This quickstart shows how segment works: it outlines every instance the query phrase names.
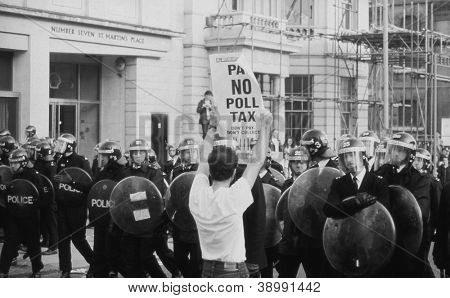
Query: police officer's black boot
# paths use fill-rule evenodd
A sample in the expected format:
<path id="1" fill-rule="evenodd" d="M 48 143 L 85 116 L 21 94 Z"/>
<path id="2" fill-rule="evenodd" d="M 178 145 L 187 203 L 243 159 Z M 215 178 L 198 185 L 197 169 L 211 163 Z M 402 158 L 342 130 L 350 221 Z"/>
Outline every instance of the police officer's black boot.
<path id="1" fill-rule="evenodd" d="M 71 278 L 70 272 L 62 272 L 60 276 L 60 278 Z"/>

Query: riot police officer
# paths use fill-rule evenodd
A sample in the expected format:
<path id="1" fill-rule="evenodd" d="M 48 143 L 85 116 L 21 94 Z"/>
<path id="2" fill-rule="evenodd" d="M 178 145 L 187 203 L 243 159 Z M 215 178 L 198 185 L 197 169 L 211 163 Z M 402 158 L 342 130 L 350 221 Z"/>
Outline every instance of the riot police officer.
<path id="1" fill-rule="evenodd" d="M 35 198 L 38 199 L 29 201 L 25 204 L 12 200 L 8 200 L 7 207 L 6 240 L 0 258 L 0 273 L 3 277 L 7 277 L 8 275 L 12 260 L 16 257 L 18 245 L 23 241 L 27 247 L 27 251 L 30 257 L 32 265 L 32 273 L 29 277 L 40 277 L 39 273 L 43 266 L 41 259 L 39 221 L 39 198 Z M 11 154 L 9 158 L 10 165 L 14 173 L 13 179 L 22 179 L 27 180 L 33 184 L 41 196 L 43 192 L 43 187 L 41 179 L 37 171 L 27 166 L 29 161 L 26 150 L 20 149 L 16 149 Z"/>
<path id="2" fill-rule="evenodd" d="M 308 150 L 311 161 L 309 168 L 319 168 L 330 167 L 338 169 L 339 167 L 337 160 L 335 158 L 335 154 L 329 146 L 328 138 L 324 131 L 316 129 L 310 129 L 304 133 L 301 139 L 300 144 Z M 329 263 L 324 253 L 322 240 L 313 238 L 303 233 L 301 242 L 304 249 L 305 260 L 308 260 L 308 270 L 305 272 L 308 277 L 330 277 L 335 275 L 336 273 Z"/>
<path id="3" fill-rule="evenodd" d="M 428 229 L 427 224 L 429 220 L 430 210 L 430 190 L 431 180 L 429 176 L 416 170 L 412 165 L 416 152 L 416 141 L 413 136 L 404 132 L 393 134 L 393 136 L 387 142 L 385 164 L 375 173 L 385 178 L 390 185 L 399 185 L 404 187 L 410 191 L 414 196 L 420 207 L 424 226 L 424 230 Z M 387 276 L 402 277 L 421 277 L 423 273 L 423 266 L 426 262 L 423 256 L 417 254 L 414 256 L 408 254 L 398 248 L 395 252 L 391 262 L 386 269 Z"/>
<path id="4" fill-rule="evenodd" d="M 201 275 L 202 258 L 200 245 L 197 230 L 193 231 L 184 231 L 175 225 L 173 227 L 174 255 L 176 264 L 182 273 L 183 277 L 200 277 Z M 180 144 L 178 148 L 180 155 L 181 164 L 174 167 L 171 175 L 172 181 L 181 174 L 186 172 L 195 171 L 198 169 L 199 145 L 193 138 L 185 138 Z M 177 223 L 177 217 L 181 215 L 176 212 L 173 221 Z"/>
<path id="5" fill-rule="evenodd" d="M 300 144 L 305 147 L 308 151 L 310 156 L 311 162 L 310 167 L 317 167 L 321 168 L 326 167 L 331 167 L 338 168 L 338 162 L 334 159 L 335 155 L 333 151 L 330 149 L 327 135 L 323 131 L 316 129 L 310 129 L 304 133 L 301 139 Z"/>
<path id="6" fill-rule="evenodd" d="M 433 168 L 430 151 L 422 148 L 418 148 L 416 154 L 414 161 L 412 166 L 421 173 L 427 175 L 431 181 L 430 186 L 430 215 L 429 220 L 423 232 L 422 242 L 419 251 L 419 255 L 421 255 L 423 260 L 425 260 L 424 266 L 423 277 L 434 277 L 434 274 L 428 260 L 428 256 L 430 249 L 433 236 L 435 234 L 438 218 L 439 206 L 442 190 L 442 185 L 439 179 L 433 176 Z"/>
<path id="7" fill-rule="evenodd" d="M 36 132 L 36 127 L 32 125 L 28 125 L 25 129 L 26 142 L 27 142 L 32 138 L 36 137 L 37 139 Z"/>
<path id="8" fill-rule="evenodd" d="M 168 270 L 174 275 L 178 275 L 178 270 L 175 265 L 173 253 L 167 246 L 167 232 L 169 220 L 165 211 L 159 219 L 160 222 L 157 228 L 151 234 L 141 235 L 132 235 L 124 232 L 123 241 L 126 273 L 128 277 L 142 277 L 148 275 L 152 277 L 167 277 L 164 273 L 156 260 L 154 253 L 155 251 L 159 255 L 161 260 Z M 136 176 L 146 178 L 155 184 L 162 196 L 166 192 L 166 188 L 162 171 L 156 161 L 156 154 L 145 139 L 136 139 L 129 146 L 130 161 L 131 165 L 127 168 L 127 176 Z"/>
<path id="9" fill-rule="evenodd" d="M 86 199 L 68 204 L 65 198 L 57 196 L 56 198 L 58 210 L 57 216 L 58 220 L 58 229 L 59 241 L 58 246 L 61 277 L 65 278 L 70 277 L 70 272 L 72 269 L 71 259 L 70 240 L 87 262 L 91 265 L 93 262 L 93 252 L 86 239 L 86 224 L 87 218 L 86 203 Z M 82 169 L 91 175 L 91 171 L 88 160 L 84 156 L 78 155 L 75 151 L 77 143 L 76 139 L 72 134 L 64 133 L 56 140 L 55 147 L 55 152 L 60 154 L 61 156 L 57 162 L 57 173 L 68 167 L 76 167 Z M 54 176 L 54 180 L 57 184 L 61 183 L 70 186 L 70 188 L 86 194 L 88 189 L 84 189 L 82 185 L 67 175 L 62 175 L 58 174 Z M 92 268 L 90 268 L 89 276 L 92 272 Z"/>
<path id="10" fill-rule="evenodd" d="M 302 249 L 301 242 L 302 234 L 292 221 L 288 210 L 283 211 L 283 218 L 284 224 L 282 236 L 278 249 L 279 255 L 279 263 L 277 267 L 280 278 L 296 278 L 301 263 L 304 263 L 305 270 L 308 271 L 308 260 L 302 256 Z M 295 147 L 290 149 L 287 157 L 289 161 L 289 168 L 292 175 L 289 179 L 286 180 L 281 189 L 283 194 L 294 182 L 300 175 L 308 169 L 310 159 L 308 151 L 303 147 Z"/>
<path id="11" fill-rule="evenodd" d="M 56 201 L 52 198 L 52 200 L 40 205 L 41 221 L 41 232 L 43 236 L 42 246 L 48 247 L 48 250 L 41 253 L 45 255 L 57 254 L 57 243 L 58 237 L 57 230 L 56 207 Z M 44 141 L 37 144 L 35 148 L 35 161 L 34 167 L 39 173 L 52 180 L 56 173 L 56 164 L 54 161 L 54 153 L 50 144 Z"/>
<path id="12" fill-rule="evenodd" d="M 1 157 L 0 163 L 4 165 L 9 165 L 9 154 L 14 150 L 18 148 L 16 141 L 12 136 L 6 136 L 0 138 L 0 143 Z"/>
<path id="13" fill-rule="evenodd" d="M 338 151 L 340 167 L 347 174 L 335 179 L 332 183 L 327 202 L 324 206 L 324 212 L 327 217 L 340 218 L 350 216 L 356 212 L 378 201 L 389 208 L 389 195 L 387 182 L 382 178 L 368 171 L 368 162 L 365 145 L 361 140 L 354 138 L 350 138 L 340 144 Z M 355 198 L 349 199 L 351 197 Z"/>
<path id="14" fill-rule="evenodd" d="M 110 215 L 107 212 L 106 215 L 91 222 L 94 226 L 94 277 L 116 277 L 119 271 L 123 272 L 122 267 L 120 253 L 120 246 L 122 233 L 116 227 L 112 227 Z M 117 142 L 111 141 L 102 142 L 97 151 L 99 155 L 98 160 L 100 170 L 94 179 L 94 183 L 106 179 L 119 181 L 126 177 L 125 169 L 121 146 Z"/>
<path id="15" fill-rule="evenodd" d="M 378 136 L 372 131 L 368 130 L 369 131 L 365 131 L 360 134 L 359 139 L 363 142 L 366 147 L 366 154 L 369 164 L 369 170 L 372 170 L 373 168 L 374 163 L 375 159 L 375 151 L 379 144 L 380 144 L 380 140 Z"/>

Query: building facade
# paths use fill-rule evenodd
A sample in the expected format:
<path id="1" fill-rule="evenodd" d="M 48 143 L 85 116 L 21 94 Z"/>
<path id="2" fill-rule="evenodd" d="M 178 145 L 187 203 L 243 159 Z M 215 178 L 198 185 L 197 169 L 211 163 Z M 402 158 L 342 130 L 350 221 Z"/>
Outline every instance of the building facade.
<path id="1" fill-rule="evenodd" d="M 298 141 L 306 130 L 313 127 L 323 129 L 335 142 L 344 132 L 356 135 L 373 126 L 370 119 L 374 114 L 369 104 L 373 96 L 368 90 L 370 66 L 366 63 L 357 63 L 358 46 L 339 37 L 370 31 L 371 0 L 341 0 L 329 1 L 307 0 L 176 0 L 165 1 L 143 0 L 6 0 L 0 6 L 0 63 L 2 71 L 0 78 L 0 128 L 9 127 L 22 143 L 25 138 L 23 131 L 28 124 L 36 125 L 38 136 L 56 137 L 63 132 L 73 133 L 79 140 L 79 152 L 92 159 L 94 145 L 105 139 L 118 140 L 124 147 L 137 137 L 147 138 L 151 142 L 161 161 L 165 160 L 165 145 L 178 143 L 185 136 L 201 136 L 196 107 L 204 92 L 211 88 L 209 65 L 209 54 L 221 52 L 240 52 L 248 59 L 260 84 L 265 104 L 274 114 L 274 128 L 279 130 L 282 143 L 289 135 Z M 444 26 L 440 17 L 438 27 Z"/>

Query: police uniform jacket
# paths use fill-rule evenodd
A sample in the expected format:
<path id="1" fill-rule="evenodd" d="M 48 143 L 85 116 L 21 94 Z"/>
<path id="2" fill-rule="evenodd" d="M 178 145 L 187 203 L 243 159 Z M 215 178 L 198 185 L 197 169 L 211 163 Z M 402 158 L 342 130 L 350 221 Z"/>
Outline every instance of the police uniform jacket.
<path id="1" fill-rule="evenodd" d="M 56 170 L 57 169 L 56 164 L 54 161 L 51 161 L 37 160 L 34 165 L 34 168 L 41 174 L 52 180 L 53 178 L 56 174 L 57 173 Z"/>
<path id="2" fill-rule="evenodd" d="M 430 213 L 430 189 L 431 181 L 430 177 L 426 174 L 422 174 L 412 167 L 413 166 L 408 165 L 404 167 L 398 174 L 396 166 L 385 164 L 375 173 L 385 178 L 389 185 L 398 185 L 402 186 L 406 188 L 413 194 L 417 201 L 421 210 L 424 226 L 425 229 L 426 225 L 429 221 Z"/>
<path id="3" fill-rule="evenodd" d="M 354 204 L 343 204 L 343 200 L 364 192 L 376 197 L 377 201 L 381 203 L 387 208 L 389 208 L 389 194 L 388 185 L 385 179 L 370 172 L 366 171 L 358 190 L 355 184 L 354 186 L 352 175 L 349 173 L 341 177 L 336 178 L 331 184 L 330 191 L 327 202 L 324 206 L 323 211 L 327 217 L 340 218 L 348 216 L 360 210 L 360 208 Z"/>
<path id="4" fill-rule="evenodd" d="M 77 167 L 84 170 L 92 177 L 92 172 L 90 167 L 89 162 L 86 157 L 76 154 L 78 153 L 73 152 L 72 154 L 68 156 L 62 155 L 57 162 L 57 173 L 66 168 L 73 167 Z M 80 184 L 75 181 L 72 181 L 72 182 L 68 184 L 75 188 L 80 190 L 87 195 L 87 193 L 90 187 L 90 185 L 86 187 Z"/>
<path id="5" fill-rule="evenodd" d="M 439 269 L 443 269 L 450 270 L 450 248 L 449 244 L 450 232 L 450 182 L 443 187 L 440 203 L 436 229 L 436 239 L 433 253 L 434 259 L 436 265 Z"/>
<path id="6" fill-rule="evenodd" d="M 12 180 L 18 179 L 22 179 L 26 180 L 30 182 L 35 186 L 39 193 L 39 197 L 43 197 L 44 193 L 44 186 L 38 172 L 33 168 L 31 167 L 23 167 L 22 171 L 13 175 Z M 34 210 L 36 211 L 35 215 L 39 214 L 39 207 Z M 38 199 L 36 207 L 40 206 L 39 205 L 39 198 Z"/>

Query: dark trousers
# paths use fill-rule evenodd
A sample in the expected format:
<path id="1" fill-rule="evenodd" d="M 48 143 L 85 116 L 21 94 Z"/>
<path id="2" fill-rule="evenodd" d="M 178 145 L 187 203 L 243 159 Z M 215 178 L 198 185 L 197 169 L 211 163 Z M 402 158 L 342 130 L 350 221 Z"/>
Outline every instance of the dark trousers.
<path id="1" fill-rule="evenodd" d="M 123 265 L 121 254 L 121 243 L 122 231 L 115 226 L 111 231 L 108 225 L 102 224 L 98 224 L 94 226 L 94 277 L 99 278 L 104 277 L 108 277 L 110 271 L 119 272 L 124 276 Z"/>
<path id="2" fill-rule="evenodd" d="M 52 250 L 56 249 L 58 244 L 58 233 L 57 226 L 56 209 L 56 205 L 52 205 L 50 206 L 40 207 L 41 217 L 41 232 L 43 236 L 43 243 L 48 243 L 48 249 Z"/>
<path id="3" fill-rule="evenodd" d="M 245 262 L 238 263 L 217 261 L 203 260 L 202 277 L 205 278 L 249 278 L 249 273 Z"/>
<path id="4" fill-rule="evenodd" d="M 202 128 L 202 138 L 204 139 L 207 133 L 209 125 L 209 122 L 205 123 L 203 123 L 201 124 Z"/>
<path id="5" fill-rule="evenodd" d="M 93 264 L 94 254 L 86 239 L 86 227 L 87 213 L 86 208 L 80 207 L 70 207 L 70 208 L 58 205 L 58 211 L 57 215 L 58 223 L 57 222 L 58 227 L 59 243 L 58 242 L 60 270 L 64 272 L 69 272 L 72 270 L 71 255 L 71 246 L 70 244 L 71 240 L 75 247 L 89 264 Z"/>
<path id="6" fill-rule="evenodd" d="M 156 236 L 152 239 L 156 242 L 155 243 L 156 252 L 163 264 L 171 274 L 172 276 L 176 275 L 180 271 L 176 265 L 176 264 L 173 251 L 169 249 L 168 244 L 168 236 L 165 232 L 164 234 Z"/>
<path id="7" fill-rule="evenodd" d="M 145 277 L 147 273 L 153 278 L 165 278 L 166 276 L 156 259 L 154 253 L 158 244 L 153 238 L 148 238 L 138 237 L 128 234 L 124 234 L 122 238 L 122 246 L 124 262 L 124 267 L 125 277 L 130 278 L 134 278 Z"/>
<path id="8" fill-rule="evenodd" d="M 31 259 L 33 273 L 39 272 L 43 267 L 41 259 L 40 239 L 39 220 L 39 212 L 38 214 L 28 217 L 16 217 L 10 214 L 8 214 L 6 218 L 5 237 L 5 241 L 0 258 L 0 272 L 8 274 L 12 261 L 17 255 L 17 248 L 22 241 L 27 247 L 27 251 Z"/>
<path id="9" fill-rule="evenodd" d="M 277 268 L 278 273 L 279 271 L 279 278 L 296 278 L 301 264 L 301 258 L 300 256 L 290 255 L 279 254 L 279 262 Z"/>
<path id="10" fill-rule="evenodd" d="M 278 260 L 278 245 L 275 246 L 267 248 L 265 248 L 266 257 L 267 261 L 267 267 L 263 268 L 261 271 L 261 277 L 264 278 L 273 278 L 273 273 L 274 265 Z"/>
<path id="11" fill-rule="evenodd" d="M 174 253 L 175 261 L 182 274 L 186 278 L 197 278 L 201 277 L 202 267 L 202 258 L 200 244 L 198 243 L 188 243 L 179 239 L 174 233 Z"/>

